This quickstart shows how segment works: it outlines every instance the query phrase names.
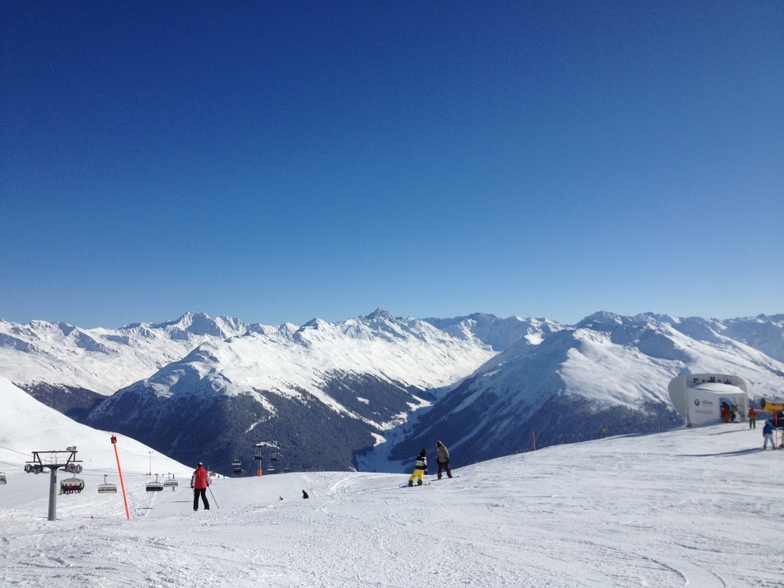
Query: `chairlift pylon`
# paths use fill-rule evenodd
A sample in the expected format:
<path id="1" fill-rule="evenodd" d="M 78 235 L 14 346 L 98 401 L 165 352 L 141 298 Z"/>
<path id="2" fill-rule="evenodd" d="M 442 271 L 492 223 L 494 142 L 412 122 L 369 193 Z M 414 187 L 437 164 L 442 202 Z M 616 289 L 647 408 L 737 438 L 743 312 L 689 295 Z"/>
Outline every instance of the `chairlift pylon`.
<path id="1" fill-rule="evenodd" d="M 98 493 L 100 494 L 117 493 L 117 485 L 107 482 L 107 476 L 108 475 L 104 474 L 104 483 L 98 486 Z"/>
<path id="2" fill-rule="evenodd" d="M 162 491 L 164 488 L 163 483 L 158 481 L 158 475 L 157 473 L 155 481 L 150 482 L 146 484 L 146 492 L 153 492 Z"/>

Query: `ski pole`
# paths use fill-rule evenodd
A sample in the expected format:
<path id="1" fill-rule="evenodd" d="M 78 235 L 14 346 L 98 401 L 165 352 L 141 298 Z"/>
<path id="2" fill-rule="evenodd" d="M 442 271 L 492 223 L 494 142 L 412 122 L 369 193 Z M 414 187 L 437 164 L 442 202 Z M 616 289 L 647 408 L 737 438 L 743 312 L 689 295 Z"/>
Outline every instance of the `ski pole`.
<path id="1" fill-rule="evenodd" d="M 219 505 L 218 505 L 210 486 L 208 485 L 207 487 L 214 502 L 217 509 L 218 508 L 219 510 Z"/>

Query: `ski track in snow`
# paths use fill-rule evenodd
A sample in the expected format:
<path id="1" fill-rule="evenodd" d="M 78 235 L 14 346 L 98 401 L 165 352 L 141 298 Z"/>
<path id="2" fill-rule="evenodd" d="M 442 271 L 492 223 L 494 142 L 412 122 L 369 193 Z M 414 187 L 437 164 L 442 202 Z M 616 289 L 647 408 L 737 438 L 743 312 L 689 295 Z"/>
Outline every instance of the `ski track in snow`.
<path id="1" fill-rule="evenodd" d="M 151 478 L 136 470 L 125 476 L 132 518 L 126 521 L 121 495 L 99 495 L 95 489 L 103 474 L 85 471 L 86 490 L 78 495 L 58 496 L 56 521 L 47 521 L 48 475 L 34 476 L 5 466 L 9 484 L 0 487 L 0 583 L 4 586 L 167 586 L 178 585 L 312 587 L 394 587 L 410 584 L 435 586 L 510 587 L 771 587 L 784 585 L 784 549 L 781 542 L 783 464 L 784 452 L 761 452 L 761 433 L 733 424 L 559 446 L 455 469 L 460 477 L 436 481 L 432 474 L 424 487 L 403 487 L 409 474 L 334 472 L 274 474 L 259 478 L 217 479 L 210 488 L 211 510 L 191 511 L 192 494 L 181 472 L 176 491 L 144 492 Z M 303 488 L 311 495 L 307 501 L 301 498 Z"/>

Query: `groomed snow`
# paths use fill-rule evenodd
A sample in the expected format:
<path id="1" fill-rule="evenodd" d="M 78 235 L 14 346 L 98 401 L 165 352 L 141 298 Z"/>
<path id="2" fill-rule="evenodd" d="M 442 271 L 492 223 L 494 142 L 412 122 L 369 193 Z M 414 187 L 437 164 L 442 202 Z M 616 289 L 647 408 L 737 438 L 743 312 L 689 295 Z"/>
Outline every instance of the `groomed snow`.
<path id="1" fill-rule="evenodd" d="M 215 480 L 211 488 L 212 510 L 192 512 L 191 493 L 181 471 L 177 490 L 146 493 L 145 460 L 130 459 L 125 478 L 131 509 L 131 521 L 126 520 L 121 495 L 98 495 L 96 488 L 110 468 L 83 472 L 88 487 L 79 495 L 58 496 L 58 521 L 47 521 L 48 475 L 25 474 L 10 452 L 1 453 L 8 484 L 0 487 L 0 584 L 30 586 L 174 586 L 373 587 L 421 586 L 522 587 L 780 587 L 784 581 L 784 451 L 762 451 L 761 430 L 749 430 L 745 424 L 727 424 L 642 436 L 626 436 L 580 444 L 558 446 L 460 468 L 460 455 L 453 455 L 456 479 L 436 481 L 430 474 L 424 487 L 404 488 L 408 474 L 297 472 L 252 478 Z M 85 445 L 79 456 L 88 459 L 93 448 Z M 0 431 L 0 446 L 8 445 Z M 302 500 L 303 488 L 311 498 Z"/>

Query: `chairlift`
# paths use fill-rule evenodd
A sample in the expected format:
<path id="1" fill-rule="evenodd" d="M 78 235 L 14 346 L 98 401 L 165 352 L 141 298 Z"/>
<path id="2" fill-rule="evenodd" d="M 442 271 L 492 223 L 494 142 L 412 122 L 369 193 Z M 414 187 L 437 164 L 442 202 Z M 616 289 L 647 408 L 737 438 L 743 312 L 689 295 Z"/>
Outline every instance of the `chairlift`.
<path id="1" fill-rule="evenodd" d="M 7 483 L 6 476 L 7 475 L 3 472 L 0 472 L 0 484 L 4 485 L 5 484 Z"/>
<path id="2" fill-rule="evenodd" d="M 236 458 L 234 458 L 231 463 L 232 466 L 236 468 L 239 467 L 241 467 L 242 463 L 240 459 Z"/>
<path id="3" fill-rule="evenodd" d="M 108 475 L 104 474 L 104 484 L 99 484 L 98 489 L 98 493 L 102 494 L 117 493 L 117 485 L 107 482 L 107 476 Z"/>
<path id="4" fill-rule="evenodd" d="M 273 453 L 271 456 L 271 460 L 274 461 L 278 461 L 280 456 L 280 454 L 278 453 Z"/>
<path id="5" fill-rule="evenodd" d="M 270 465 L 270 466 L 267 467 L 267 472 L 273 472 L 275 471 L 275 467 Z"/>
<path id="6" fill-rule="evenodd" d="M 80 493 L 84 489 L 85 485 L 84 480 L 76 477 L 75 472 L 73 477 L 62 480 L 60 484 L 60 494 L 75 494 Z"/>
<path id="7" fill-rule="evenodd" d="M 240 476 L 244 475 L 244 471 L 242 467 L 242 461 L 238 458 L 236 458 L 231 461 L 232 467 L 232 472 L 234 476 Z"/>
<path id="8" fill-rule="evenodd" d="M 157 473 L 155 481 L 150 482 L 146 484 L 146 492 L 153 492 L 162 491 L 164 488 L 164 484 L 158 481 L 158 475 Z"/>
<path id="9" fill-rule="evenodd" d="M 254 454 L 253 458 L 254 460 L 259 461 L 263 459 L 263 457 L 260 451 L 258 451 Z"/>
<path id="10" fill-rule="evenodd" d="M 233 468 L 232 472 L 234 476 L 243 476 L 244 474 L 244 470 L 241 468 Z"/>
<path id="11" fill-rule="evenodd" d="M 173 492 L 178 486 L 178 481 L 174 478 L 174 474 L 170 474 L 170 478 L 164 481 L 164 484 L 163 482 L 165 488 L 171 488 Z"/>

